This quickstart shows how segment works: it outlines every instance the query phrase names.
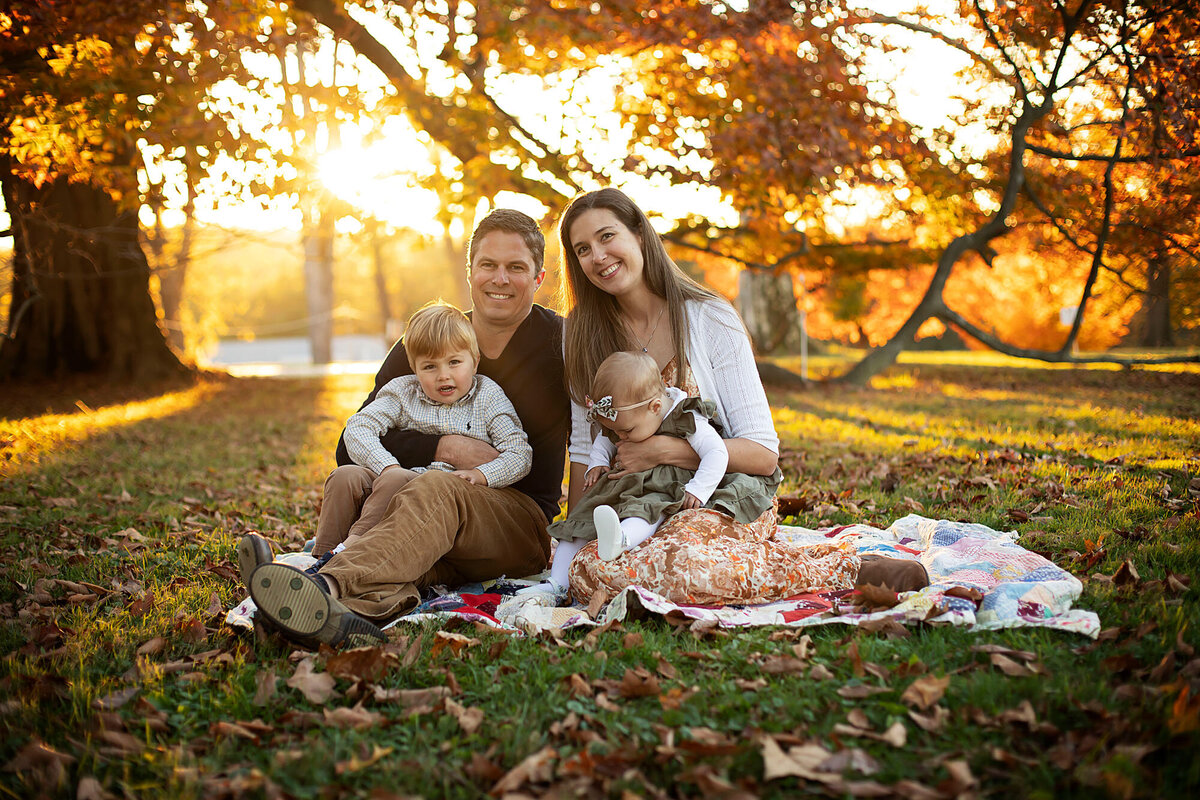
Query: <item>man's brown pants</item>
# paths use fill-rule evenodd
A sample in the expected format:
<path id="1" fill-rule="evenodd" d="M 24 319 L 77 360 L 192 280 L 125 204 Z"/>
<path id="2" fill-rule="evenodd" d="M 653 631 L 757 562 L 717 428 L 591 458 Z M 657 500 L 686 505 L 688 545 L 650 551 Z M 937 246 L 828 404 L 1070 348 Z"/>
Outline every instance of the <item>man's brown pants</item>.
<path id="1" fill-rule="evenodd" d="M 352 611 L 382 624 L 412 610 L 419 602 L 419 589 L 438 584 L 455 585 L 501 577 L 522 577 L 545 570 L 551 552 L 545 515 L 534 501 L 514 488 L 497 489 L 477 486 L 446 472 L 430 471 L 416 477 L 393 496 L 381 521 L 350 543 L 321 569 L 321 575 L 337 584 L 341 601 Z"/>

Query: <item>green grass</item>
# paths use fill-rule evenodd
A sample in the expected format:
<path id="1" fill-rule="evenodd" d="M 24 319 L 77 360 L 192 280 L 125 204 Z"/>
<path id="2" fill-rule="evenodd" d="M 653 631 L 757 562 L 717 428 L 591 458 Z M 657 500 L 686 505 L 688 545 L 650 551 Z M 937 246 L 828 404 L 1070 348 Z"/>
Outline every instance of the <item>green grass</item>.
<path id="1" fill-rule="evenodd" d="M 260 641 L 223 626 L 223 611 L 242 596 L 230 556 L 244 531 L 260 530 L 280 548 L 297 548 L 314 528 L 320 489 L 341 424 L 369 387 L 369 377 L 292 380 L 217 379 L 129 394 L 86 385 L 22 387 L 0 400 L 0 766 L 0 796 L 367 796 L 484 797 L 507 771 L 547 747 L 549 760 L 520 790 L 537 797 L 549 788 L 592 796 L 650 795 L 775 797 L 865 792 L 867 780 L 904 796 L 965 791 L 992 796 L 1192 797 L 1200 785 L 1200 674 L 1196 576 L 1200 568 L 1200 373 L 1194 370 L 1039 369 L 981 358 L 938 355 L 900 364 L 865 388 L 770 393 L 783 446 L 784 488 L 798 514 L 787 521 L 810 526 L 857 521 L 883 526 L 911 511 L 1022 531 L 1023 543 L 1085 579 L 1080 606 L 1099 613 L 1104 630 L 1099 641 L 1040 629 L 981 633 L 925 626 L 900 639 L 840 626 L 698 634 L 654 618 L 599 632 L 515 639 L 465 626 L 453 631 L 478 640 L 456 656 L 432 652 L 436 629 L 398 625 L 376 676 L 336 679 L 334 698 L 319 706 L 286 684 L 302 655 L 276 639 Z M 796 777 L 765 780 L 762 738 L 771 734 L 786 749 L 813 740 L 836 752 L 862 748 L 869 775 L 851 769 L 834 789 Z M 930 675 L 949 677 L 937 730 L 925 731 L 910 715 L 905 689 Z M 455 704 L 482 711 L 482 724 L 469 735 L 440 697 L 417 709 L 375 691 L 450 686 Z M 1009 677 L 971 647 L 987 643 L 1031 652 L 1038 674 Z M 859 711 L 876 734 L 899 722 L 907 733 L 904 747 L 845 733 Z M 792 656 L 807 634 L 808 660 L 799 675 L 765 671 L 770 656 Z M 628 672 L 656 682 L 645 696 L 623 697 L 619 686 Z M 1141 577 L 1125 587 L 1102 580 L 1128 559 Z M 325 714 L 358 708 L 366 728 L 339 727 Z M 863 685 L 885 689 L 864 698 L 842 696 Z M 337 670 L 320 654 L 315 671 Z"/>

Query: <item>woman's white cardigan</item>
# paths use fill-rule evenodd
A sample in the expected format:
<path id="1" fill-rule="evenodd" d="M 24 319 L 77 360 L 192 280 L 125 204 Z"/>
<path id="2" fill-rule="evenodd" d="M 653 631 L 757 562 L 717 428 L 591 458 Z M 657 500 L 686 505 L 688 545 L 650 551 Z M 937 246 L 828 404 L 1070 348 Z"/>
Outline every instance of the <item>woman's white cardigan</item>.
<path id="1" fill-rule="evenodd" d="M 779 452 L 778 437 L 774 428 L 769 405 L 756 367 L 750 342 L 737 312 L 726 302 L 719 300 L 690 300 L 685 305 L 688 322 L 688 338 L 685 352 L 691 372 L 702 398 L 715 403 L 717 420 L 722 424 L 725 438 L 744 438 L 758 443 L 775 453 Z M 594 435 L 583 406 L 572 401 L 572 430 L 569 451 L 571 462 L 586 465 Z"/>

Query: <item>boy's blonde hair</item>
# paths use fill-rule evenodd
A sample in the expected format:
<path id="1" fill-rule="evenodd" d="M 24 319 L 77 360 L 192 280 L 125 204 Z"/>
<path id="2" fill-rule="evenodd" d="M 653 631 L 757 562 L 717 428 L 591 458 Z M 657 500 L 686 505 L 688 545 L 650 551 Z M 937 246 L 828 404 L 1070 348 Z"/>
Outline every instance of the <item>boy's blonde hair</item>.
<path id="1" fill-rule="evenodd" d="M 404 347 L 411 366 L 418 358 L 436 358 L 445 354 L 461 350 L 469 350 L 477 365 L 480 357 L 477 339 L 470 321 L 462 311 L 450 304 L 437 300 L 426 304 L 408 319 L 404 336 Z"/>
<path id="2" fill-rule="evenodd" d="M 599 366 L 591 383 L 591 400 L 598 400 L 605 396 L 612 396 L 614 405 L 634 403 L 660 396 L 667 391 L 655 360 L 647 354 L 639 351 L 619 351 L 611 354 Z"/>

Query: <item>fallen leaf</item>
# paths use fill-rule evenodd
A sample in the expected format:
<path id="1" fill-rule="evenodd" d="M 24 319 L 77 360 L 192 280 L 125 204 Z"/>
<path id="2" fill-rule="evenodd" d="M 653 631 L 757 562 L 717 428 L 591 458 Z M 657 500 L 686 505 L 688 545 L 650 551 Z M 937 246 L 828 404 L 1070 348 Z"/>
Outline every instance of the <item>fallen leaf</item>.
<path id="1" fill-rule="evenodd" d="M 112 693 L 94 701 L 93 707 L 102 710 L 113 710 L 121 708 L 137 695 L 140 690 L 139 687 L 133 686 Z"/>
<path id="2" fill-rule="evenodd" d="M 1005 674 L 1012 677 L 1024 677 L 1036 675 L 1037 671 L 1008 657 L 1001 653 L 992 653 L 990 657 L 990 661 L 992 665 L 998 668 Z"/>
<path id="3" fill-rule="evenodd" d="M 780 675 L 793 674 L 803 674 L 807 668 L 807 661 L 790 656 L 778 655 L 773 655 L 765 658 L 762 663 L 761 668 L 764 673 Z"/>
<path id="4" fill-rule="evenodd" d="M 451 696 L 452 692 L 448 686 L 438 686 L 421 689 L 385 689 L 376 685 L 373 691 L 373 697 L 377 703 L 397 703 L 402 706 L 406 714 L 413 715 L 433 712 L 443 698 Z"/>
<path id="5" fill-rule="evenodd" d="M 469 648 L 480 644 L 480 640 L 451 632 L 439 630 L 435 634 L 434 641 L 430 649 L 430 659 L 435 658 L 444 650 L 449 650 L 450 654 L 456 657 L 462 657 L 463 653 Z"/>
<path id="6" fill-rule="evenodd" d="M 631 698 L 658 695 L 661 691 L 658 681 L 653 675 L 640 670 L 627 669 L 618 688 L 618 692 L 622 698 Z"/>
<path id="7" fill-rule="evenodd" d="M 449 698 L 445 698 L 445 708 L 457 721 L 465 734 L 470 735 L 477 731 L 484 721 L 484 713 L 482 709 L 475 707 L 466 707 Z"/>
<path id="8" fill-rule="evenodd" d="M 50 746 L 38 740 L 33 740 L 18 752 L 4 767 L 4 771 L 26 774 L 48 794 L 64 784 L 66 780 L 66 767 L 76 761 L 75 757 L 65 753 L 60 753 Z"/>
<path id="9" fill-rule="evenodd" d="M 590 683 L 578 673 L 573 673 L 563 680 L 567 685 L 567 693 L 573 696 L 593 697 L 594 691 Z"/>
<path id="10" fill-rule="evenodd" d="M 102 730 L 96 733 L 97 738 L 124 755 L 135 755 L 141 753 L 145 746 L 141 740 L 124 731 Z"/>
<path id="11" fill-rule="evenodd" d="M 938 702 L 946 692 L 950 682 L 949 676 L 939 678 L 931 674 L 914 680 L 905 690 L 900 699 L 905 704 L 914 705 L 923 710 L 928 708 Z"/>
<path id="12" fill-rule="evenodd" d="M 625 635 L 623 639 L 623 647 L 626 649 L 630 649 L 642 646 L 644 640 L 641 633 L 631 632 Z"/>
<path id="13" fill-rule="evenodd" d="M 609 600 L 609 596 L 606 590 L 602 589 L 598 589 L 592 594 L 587 607 L 588 616 L 592 619 L 597 619 L 600 612 Z"/>
<path id="14" fill-rule="evenodd" d="M 814 680 L 826 680 L 834 677 L 834 673 L 822 664 L 815 664 L 810 671 L 809 676 Z"/>
<path id="15" fill-rule="evenodd" d="M 374 765 L 393 752 L 393 748 L 373 745 L 371 753 L 366 757 L 361 759 L 356 755 L 347 761 L 342 761 L 335 764 L 335 773 L 341 775 L 360 771 Z"/>
<path id="16" fill-rule="evenodd" d="M 108 800 L 113 796 L 105 791 L 98 779 L 93 776 L 85 776 L 79 780 L 75 794 L 76 800 Z"/>
<path id="17" fill-rule="evenodd" d="M 1120 587 L 1124 587 L 1134 585 L 1141 581 L 1140 576 L 1130 559 L 1125 559 L 1112 578 L 1113 583 Z"/>
<path id="18" fill-rule="evenodd" d="M 262 706 L 267 704 L 276 692 L 277 678 L 273 670 L 262 670 L 255 675 L 256 691 L 251 703 L 256 706 Z"/>
<path id="19" fill-rule="evenodd" d="M 364 709 L 358 704 L 351 708 L 343 707 L 332 709 L 323 709 L 323 715 L 326 723 L 336 728 L 360 730 L 378 725 L 383 719 L 381 714 Z"/>
<path id="20" fill-rule="evenodd" d="M 850 686 L 843 686 L 836 690 L 837 695 L 845 699 L 863 699 L 876 694 L 885 693 L 892 691 L 891 687 L 877 687 L 864 684 L 859 684 Z"/>
<path id="21" fill-rule="evenodd" d="M 941 728 L 949 716 L 949 711 L 940 705 L 935 705 L 924 714 L 919 713 L 911 710 L 908 713 L 909 718 L 922 729 L 928 732 L 935 732 L 941 729 Z"/>
<path id="22" fill-rule="evenodd" d="M 490 790 L 491 796 L 500 797 L 510 792 L 514 792 L 529 783 L 547 783 L 553 778 L 553 766 L 558 757 L 555 749 L 551 746 L 547 746 L 527 757 L 505 774 Z"/>
<path id="23" fill-rule="evenodd" d="M 167 645 L 166 640 L 162 637 L 154 637 L 137 648 L 136 655 L 154 655 L 163 651 Z"/>
<path id="24" fill-rule="evenodd" d="M 849 770 L 866 775 L 874 774 L 879 771 L 880 767 L 878 762 L 862 749 L 856 748 L 847 748 L 836 752 L 819 765 L 819 771 L 842 774 Z"/>
<path id="25" fill-rule="evenodd" d="M 664 709 L 679 709 L 685 701 L 693 695 L 697 693 L 698 689 L 685 689 L 681 687 L 673 687 L 659 696 L 660 703 Z"/>
<path id="26" fill-rule="evenodd" d="M 791 748 L 785 753 L 772 737 L 765 736 L 760 740 L 761 754 L 764 765 L 763 781 L 769 781 L 784 777 L 793 776 L 825 783 L 837 783 L 841 778 L 837 774 L 819 771 L 819 767 L 826 762 L 831 754 L 828 750 L 816 743 L 810 743 Z"/>
<path id="27" fill-rule="evenodd" d="M 312 704 L 322 704 L 335 694 L 335 678 L 327 673 L 320 673 L 314 672 L 312 658 L 305 658 L 298 665 L 292 676 L 287 679 L 287 685 L 300 691 Z"/>
<path id="28" fill-rule="evenodd" d="M 765 678 L 747 679 L 735 678 L 734 682 L 736 686 L 744 691 L 757 691 L 767 687 L 769 683 Z"/>
<path id="29" fill-rule="evenodd" d="M 386 673 L 397 660 L 396 656 L 388 652 L 382 647 L 360 647 L 341 651 L 328 656 L 325 665 L 326 672 L 335 677 L 350 680 L 376 681 Z"/>

